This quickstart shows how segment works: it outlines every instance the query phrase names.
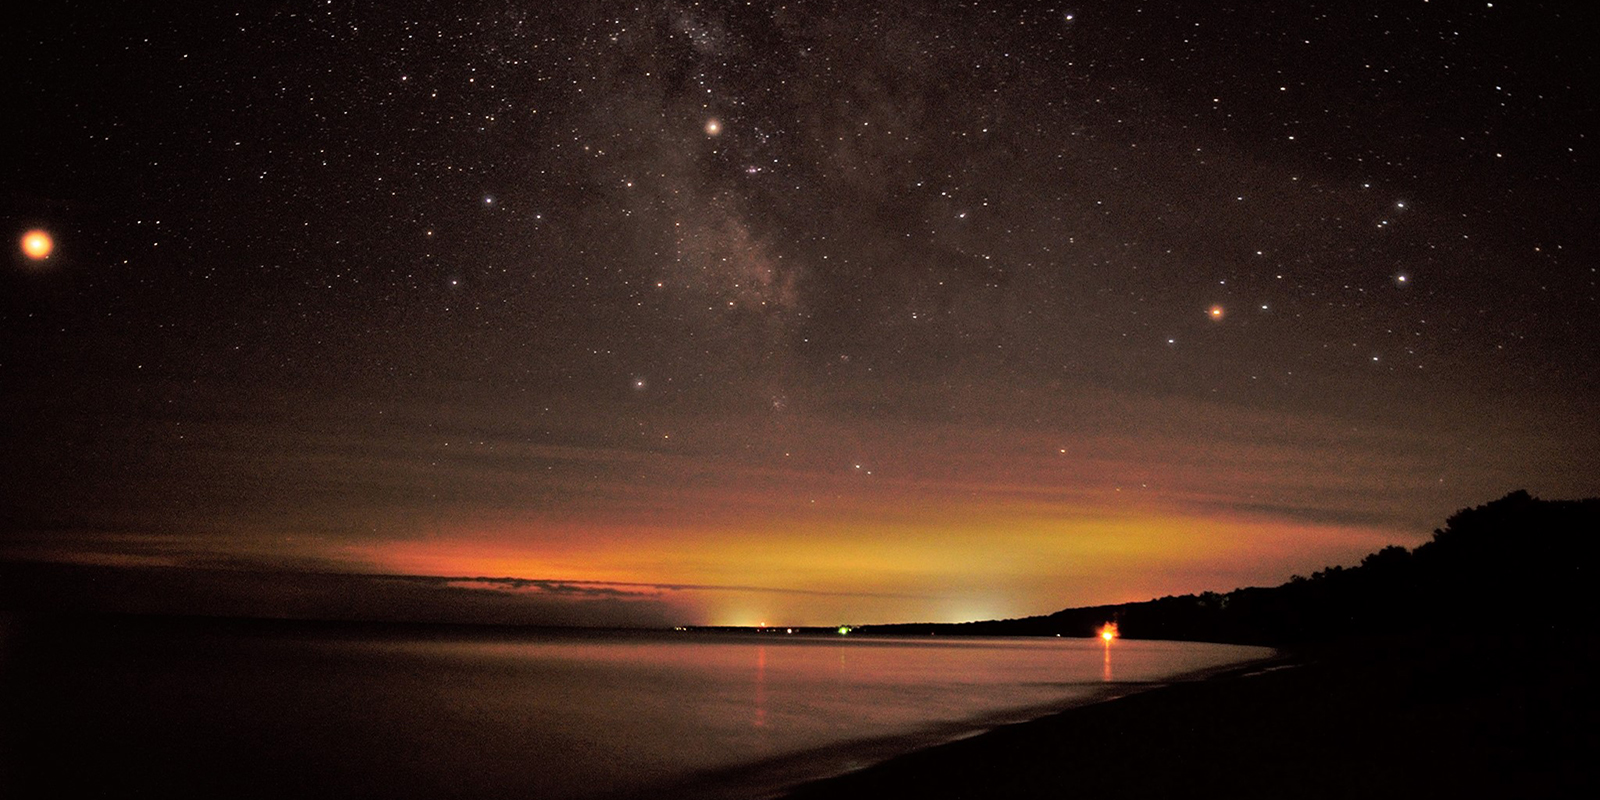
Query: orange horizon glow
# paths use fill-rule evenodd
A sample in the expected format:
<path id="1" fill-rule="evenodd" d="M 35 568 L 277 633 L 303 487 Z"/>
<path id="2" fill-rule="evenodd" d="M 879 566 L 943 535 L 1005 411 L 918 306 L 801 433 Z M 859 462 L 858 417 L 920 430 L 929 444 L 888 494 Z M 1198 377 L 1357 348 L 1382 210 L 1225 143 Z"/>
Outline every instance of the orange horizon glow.
<path id="1" fill-rule="evenodd" d="M 1404 541 L 1393 531 L 1235 515 L 1202 515 L 1171 509 L 1113 510 L 1041 503 L 955 501 L 946 505 L 922 504 L 895 516 L 840 510 L 807 520 L 745 514 L 743 520 L 657 517 L 652 525 L 542 520 L 463 522 L 432 527 L 424 537 L 284 547 L 286 529 L 234 536 L 223 550 L 188 548 L 172 537 L 129 536 L 120 541 L 51 537 L 23 545 L 31 559 L 52 560 L 52 547 L 67 547 L 72 561 L 132 567 L 206 565 L 223 556 L 272 566 L 279 557 L 312 558 L 345 573 L 384 581 L 414 577 L 433 580 L 388 585 L 440 588 L 442 602 L 475 603 L 493 613 L 512 613 L 519 608 L 567 609 L 568 618 L 649 620 L 657 624 L 787 628 L 910 622 L 957 622 L 1024 617 L 1077 607 L 1146 601 L 1158 597 L 1278 583 L 1332 564 L 1349 564 L 1385 545 Z M 1095 632 L 1108 648 L 1120 634 L 1113 623 Z"/>
<path id="2" fill-rule="evenodd" d="M 566 584 L 613 585 L 618 599 L 648 599 L 674 607 L 685 623 L 745 626 L 807 626 L 914 621 L 955 622 L 1025 616 L 1081 605 L 1140 601 L 1165 595 L 1272 583 L 1361 555 L 1394 540 L 1380 532 L 1336 526 L 1295 525 L 1260 519 L 1190 516 L 1149 511 L 1113 513 L 1036 507 L 1025 513 L 996 506 L 983 511 L 970 508 L 931 508 L 905 519 L 831 517 L 811 522 L 767 519 L 640 531 L 621 523 L 581 527 L 533 522 L 465 527 L 435 538 L 374 543 L 344 554 L 382 573 L 453 577 L 510 578 Z M 1266 568 L 1273 577 L 1257 577 Z"/>
<path id="3" fill-rule="evenodd" d="M 893 450 L 872 445 L 888 435 L 872 426 L 796 416 L 786 421 L 783 435 L 819 443 L 812 453 L 792 459 L 765 438 L 752 439 L 750 459 L 669 446 L 642 450 L 611 446 L 507 445 L 494 456 L 566 466 L 550 477 L 478 461 L 472 452 L 446 463 L 474 482 L 438 504 L 352 494 L 355 511 L 271 495 L 270 504 L 293 512 L 232 521 L 227 538 L 38 536 L 28 546 L 43 553 L 69 547 L 80 554 L 159 554 L 177 564 L 240 559 L 262 564 L 320 562 L 354 573 L 462 579 L 448 588 L 500 609 L 523 604 L 591 603 L 654 610 L 673 624 L 824 626 L 902 622 L 954 622 L 1021 617 L 1080 607 L 1277 583 L 1335 564 L 1350 564 L 1388 544 L 1417 545 L 1426 528 L 1399 522 L 1336 522 L 1354 472 L 1384 470 L 1374 453 L 1357 445 L 1322 454 L 1259 438 L 1257 430 L 1307 436 L 1317 429 L 1277 414 L 1240 414 L 1220 405 L 1189 406 L 1110 394 L 1090 394 L 1074 412 L 1158 426 L 1146 443 L 1118 427 L 1075 436 L 1067 456 L 1059 438 L 1034 431 L 991 432 L 953 423 L 896 435 Z M 372 473 L 394 486 L 422 486 L 430 479 L 393 460 Z M 672 442 L 716 439 L 722 429 L 694 418 L 674 428 Z M 1183 434 L 1202 416 L 1228 436 L 1204 443 Z M 527 499 L 553 487 L 572 499 L 538 508 Z M 328 518 L 365 518 L 358 530 L 328 532 Z M 295 454 L 284 467 L 318 470 Z M 851 466 L 868 463 L 872 476 Z"/>

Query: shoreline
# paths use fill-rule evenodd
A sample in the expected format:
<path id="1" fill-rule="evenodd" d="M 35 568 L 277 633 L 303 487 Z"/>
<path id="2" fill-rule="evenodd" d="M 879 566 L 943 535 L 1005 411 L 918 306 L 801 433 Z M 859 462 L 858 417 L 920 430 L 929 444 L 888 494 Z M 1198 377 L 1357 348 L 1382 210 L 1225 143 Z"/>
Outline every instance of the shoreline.
<path id="1" fill-rule="evenodd" d="M 944 752 L 948 748 L 963 750 L 994 735 L 1013 729 L 1023 729 L 1058 718 L 1069 718 L 1082 711 L 1177 686 L 1215 680 L 1235 680 L 1266 672 L 1300 667 L 1301 661 L 1280 651 L 1269 656 L 1194 670 L 1157 681 L 1112 683 L 1093 695 L 973 721 L 960 731 L 946 734 L 932 733 L 914 737 L 898 737 L 882 742 L 858 742 L 842 745 L 831 756 L 842 763 L 834 770 L 794 768 L 797 775 L 804 773 L 809 777 L 789 781 L 757 797 L 761 800 L 803 800 L 835 796 L 832 792 L 851 783 L 859 774 L 900 768 L 899 762 L 919 760 L 925 753 Z M 815 753 L 793 757 L 815 763 Z M 730 792 L 727 797 L 747 797 L 751 795 Z"/>
<path id="2" fill-rule="evenodd" d="M 504 687 L 506 668 L 480 665 L 469 672 L 413 669 L 414 660 L 394 661 L 390 639 L 450 639 L 450 654 L 460 630 L 225 619 L 100 616 L 32 618 L 9 630 L 13 617 L 0 614 L 0 656 L 13 649 L 15 658 L 0 659 L 0 672 L 10 679 L 0 703 L 8 713 L 0 740 L 0 773 L 58 777 L 62 796 L 118 790 L 139 793 L 251 786 L 263 796 L 278 789 L 307 796 L 339 796 L 357 787 L 375 796 L 429 796 L 418 786 L 452 786 L 456 774 L 482 775 L 456 796 L 525 796 L 538 779 L 572 789 L 571 796 L 775 797 L 799 784 L 1070 707 L 1256 661 L 1270 649 L 1208 651 L 1188 661 L 1169 656 L 1118 673 L 1137 680 L 1101 683 L 1100 643 L 1076 642 L 1057 653 L 1056 642 L 1038 641 L 1051 669 L 1017 673 L 1031 678 L 1025 691 L 1002 691 L 985 701 L 955 703 L 964 713 L 924 714 L 948 722 L 914 722 L 920 710 L 901 693 L 908 684 L 887 683 L 884 697 L 900 702 L 912 723 L 876 726 L 885 735 L 863 740 L 860 724 L 836 720 L 811 749 L 757 760 L 722 756 L 722 765 L 691 772 L 676 753 L 706 744 L 686 739 L 662 748 L 656 761 L 629 756 L 627 777 L 604 778 L 617 765 L 533 758 L 577 739 L 557 728 L 520 722 L 525 714 L 498 723 L 512 735 L 459 748 L 427 732 L 467 719 L 459 709 L 498 708 L 502 701 L 468 688 L 456 704 L 410 702 L 411 695 L 428 698 L 444 677 L 470 675 Z M 939 661 L 941 680 L 986 685 L 963 671 L 988 659 Z M 903 643 L 902 637 L 863 637 L 864 656 Z M 534 767 L 544 775 L 595 773 L 595 781 L 521 777 Z M 91 753 L 92 770 L 72 770 L 73 752 Z M 742 713 L 733 725 L 740 736 L 759 736 Z M 400 765 L 389 755 L 404 748 L 422 757 Z M 988 651 L 997 643 L 976 640 L 948 643 Z M 846 720 L 854 719 L 852 707 L 821 704 Z M 199 677 L 186 671 L 197 661 L 209 668 Z M 1186 671 L 1165 671 L 1157 664 L 1189 665 Z M 517 760 L 534 766 L 493 771 Z M 0 774 L 1 787 L 22 779 Z M 448 770 L 410 764 L 455 764 Z M 364 640 L 380 633 L 377 651 Z M 390 734 L 414 726 L 420 735 Z M 487 748 L 494 760 L 471 755 Z M 833 691 L 825 681 L 810 692 Z M 467 649 L 477 652 L 477 629 Z M 1000 652 L 1007 664 L 1020 656 Z M 373 725 L 374 718 L 402 724 Z"/>
<path id="3" fill-rule="evenodd" d="M 700 774 L 682 782 L 648 787 L 637 793 L 622 795 L 612 800 L 631 800 L 662 796 L 688 797 L 697 800 L 772 800 L 805 796 L 810 787 L 828 785 L 918 754 L 981 739 L 1010 728 L 1023 726 L 1175 686 L 1220 679 L 1298 663 L 1280 650 L 1269 655 L 1192 670 L 1150 681 L 1131 681 L 1107 683 L 1092 694 L 1024 708 L 1018 708 L 908 734 L 845 742 L 826 748 L 778 757 L 767 761 Z"/>
<path id="4" fill-rule="evenodd" d="M 856 771 L 797 785 L 781 796 L 787 800 L 912 796 L 925 800 L 990 797 L 1255 797 L 1584 796 L 1593 785 L 1594 711 L 1582 648 L 1530 652 L 1503 642 L 1423 647 L 1378 641 L 1316 653 L 1282 653 L 1276 658 L 1216 670 L 1205 678 L 1159 686 L 896 756 Z"/>

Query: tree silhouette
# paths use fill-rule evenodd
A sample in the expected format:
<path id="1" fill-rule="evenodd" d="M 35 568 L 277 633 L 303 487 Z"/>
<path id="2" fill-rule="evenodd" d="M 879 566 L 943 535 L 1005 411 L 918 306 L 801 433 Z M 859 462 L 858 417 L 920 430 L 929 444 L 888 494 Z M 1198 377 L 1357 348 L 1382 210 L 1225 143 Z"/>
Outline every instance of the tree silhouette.
<path id="1" fill-rule="evenodd" d="M 1600 532 L 1600 499 L 1545 501 L 1518 490 L 1485 505 L 1458 511 L 1430 540 L 1414 550 L 1392 545 L 1370 554 L 1354 567 L 1332 566 L 1274 587 L 1241 588 L 1230 592 L 1165 597 L 1140 603 L 1068 609 L 1045 616 L 954 625 L 889 625 L 864 628 L 876 632 L 1090 636 L 1107 620 L 1117 619 L 1123 637 L 1270 644 L 1296 644 L 1379 634 L 1460 634 L 1514 628 L 1526 634 L 1590 632 L 1595 624 L 1596 596 L 1588 586 L 1600 569 L 1596 540 Z"/>

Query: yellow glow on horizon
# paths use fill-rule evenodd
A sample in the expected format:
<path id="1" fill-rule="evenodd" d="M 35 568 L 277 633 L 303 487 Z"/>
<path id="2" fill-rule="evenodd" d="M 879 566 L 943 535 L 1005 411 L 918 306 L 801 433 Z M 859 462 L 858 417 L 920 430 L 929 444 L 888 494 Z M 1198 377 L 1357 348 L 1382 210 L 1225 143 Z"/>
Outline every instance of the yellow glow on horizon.
<path id="1" fill-rule="evenodd" d="M 1140 601 L 1159 596 L 1276 583 L 1332 563 L 1346 562 L 1394 540 L 1381 531 L 1260 518 L 1197 515 L 1155 508 L 1117 511 L 1013 502 L 919 509 L 895 518 L 831 515 L 809 519 L 698 520 L 683 526 L 575 525 L 534 521 L 461 526 L 429 538 L 378 543 L 347 554 L 380 572 L 455 577 L 507 577 L 550 582 L 637 584 L 637 594 L 682 609 L 684 623 L 704 624 L 827 625 L 908 621 L 959 621 L 1026 616 L 1080 605 Z"/>
<path id="2" fill-rule="evenodd" d="M 35 261 L 42 261 L 48 259 L 54 250 L 54 244 L 53 239 L 49 233 L 42 229 L 32 229 L 23 234 L 19 242 L 21 250 L 26 257 Z"/>

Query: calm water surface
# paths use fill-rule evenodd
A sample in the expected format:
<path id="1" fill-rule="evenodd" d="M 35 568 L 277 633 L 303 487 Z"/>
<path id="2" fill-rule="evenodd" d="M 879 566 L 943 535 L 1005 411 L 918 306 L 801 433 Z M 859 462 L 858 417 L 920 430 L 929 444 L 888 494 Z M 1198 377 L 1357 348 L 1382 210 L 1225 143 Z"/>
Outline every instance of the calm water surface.
<path id="1" fill-rule="evenodd" d="M 768 795 L 797 781 L 860 766 L 898 752 L 1204 669 L 1266 656 L 1266 649 L 1187 643 L 1061 639 L 874 638 L 686 633 L 494 632 L 97 622 L 11 628 L 0 636 L 0 777 L 0 789 L 43 782 L 61 795 L 156 796 L 203 793 L 232 797 L 358 797 L 581 798 L 622 796 L 743 797 Z"/>

